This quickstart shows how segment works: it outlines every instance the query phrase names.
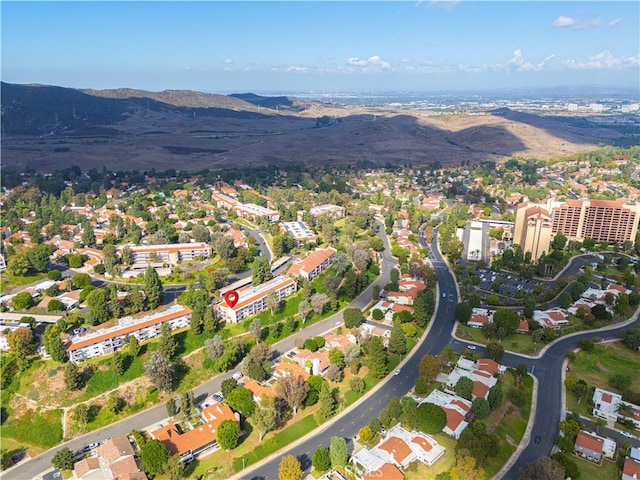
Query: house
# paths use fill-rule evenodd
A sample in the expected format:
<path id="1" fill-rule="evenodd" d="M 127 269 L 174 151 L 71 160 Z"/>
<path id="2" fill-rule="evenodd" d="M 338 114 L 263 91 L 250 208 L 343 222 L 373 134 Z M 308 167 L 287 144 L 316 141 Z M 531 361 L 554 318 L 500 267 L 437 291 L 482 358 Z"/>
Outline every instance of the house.
<path id="1" fill-rule="evenodd" d="M 363 475 L 363 480 L 378 480 L 382 479 L 387 480 L 404 480 L 404 474 L 394 465 L 390 463 L 383 463 L 377 470 L 369 472 Z"/>
<path id="2" fill-rule="evenodd" d="M 367 478 L 373 478 L 373 472 L 388 469 L 384 464 L 390 464 L 398 468 L 406 469 L 413 461 L 420 461 L 429 466 L 433 465 L 445 452 L 445 448 L 438 444 L 436 440 L 430 436 L 421 432 L 405 430 L 399 422 L 388 431 L 385 437 L 372 449 L 362 449 L 352 457 L 353 469 L 361 476 Z M 395 471 L 390 470 L 390 474 L 397 475 Z M 390 478 L 401 478 L 393 476 Z"/>
<path id="3" fill-rule="evenodd" d="M 316 249 L 303 259 L 294 261 L 287 273 L 287 276 L 299 276 L 304 278 L 309 281 L 313 280 L 331 265 L 335 257 L 337 251 L 334 247 L 330 247 L 323 249 Z"/>
<path id="4" fill-rule="evenodd" d="M 619 417 L 633 422 L 636 428 L 640 428 L 640 406 L 622 400 L 622 396 L 618 394 L 598 388 L 596 388 L 593 397 L 593 405 L 594 403 L 593 415 L 613 422 L 618 420 Z"/>
<path id="5" fill-rule="evenodd" d="M 81 480 L 110 480 L 114 479 L 129 480 L 147 480 L 147 476 L 140 468 L 135 458 L 133 449 L 127 437 L 118 437 L 107 440 L 96 448 L 96 456 L 85 458 L 76 463 L 74 467 L 74 477 Z"/>
<path id="6" fill-rule="evenodd" d="M 331 204 L 326 204 L 313 207 L 309 210 L 311 216 L 314 222 L 320 217 L 326 215 L 330 215 L 334 218 L 338 218 L 346 216 L 346 209 L 340 206 Z"/>
<path id="7" fill-rule="evenodd" d="M 594 433 L 590 433 L 585 431 L 580 431 L 576 438 L 574 449 L 574 453 L 594 462 L 600 462 L 603 457 L 609 458 L 613 458 L 615 454 L 616 448 L 615 442 L 609 439 L 601 437 Z"/>
<path id="8" fill-rule="evenodd" d="M 132 262 L 132 269 L 140 269 L 145 268 L 149 265 L 159 266 L 164 264 L 175 265 L 181 261 L 193 260 L 197 257 L 208 258 L 211 254 L 211 247 L 207 243 L 201 242 L 193 243 L 171 244 L 156 245 L 134 246 L 129 247 L 131 252 Z M 119 254 L 122 255 L 122 251 L 124 247 L 118 247 Z"/>
<path id="9" fill-rule="evenodd" d="M 227 405 L 217 403 L 204 409 L 201 414 L 205 423 L 190 430 L 184 431 L 177 425 L 171 422 L 151 432 L 152 437 L 159 440 L 164 443 L 172 455 L 176 454 L 180 456 L 181 461 L 188 462 L 195 458 L 200 454 L 217 446 L 216 439 L 216 431 L 221 422 L 225 420 L 232 420 L 239 423 L 239 415 L 234 413 Z"/>
<path id="10" fill-rule="evenodd" d="M 31 323 L 8 320 L 0 320 L 0 351 L 4 351 L 6 352 L 10 351 L 10 347 L 7 340 L 7 333 L 20 329 L 26 328 L 31 329 Z"/>
<path id="11" fill-rule="evenodd" d="M 559 309 L 551 309 L 546 311 L 534 310 L 533 320 L 540 324 L 542 327 L 555 329 L 559 329 L 561 326 L 570 324 L 565 314 Z"/>
<path id="12" fill-rule="evenodd" d="M 280 228 L 285 232 L 292 236 L 295 241 L 297 246 L 299 247 L 303 246 L 306 242 L 313 242 L 317 240 L 317 235 L 309 228 L 307 224 L 302 221 L 298 221 L 294 222 L 280 222 Z"/>
<path id="13" fill-rule="evenodd" d="M 431 403 L 440 406 L 445 412 L 447 420 L 445 427 L 443 429 L 444 433 L 458 440 L 463 430 L 468 426 L 468 421 L 471 417 L 472 404 L 471 402 L 456 395 L 447 393 L 437 390 L 433 390 L 425 399 L 420 401 L 420 403 Z"/>
<path id="14" fill-rule="evenodd" d="M 516 331 L 516 333 L 521 333 L 525 334 L 529 332 L 529 325 L 528 321 L 523 319 L 524 320 L 520 320 L 518 328 Z"/>
<path id="15" fill-rule="evenodd" d="M 623 468 L 621 480 L 636 480 L 640 479 L 640 461 L 633 458 L 626 458 Z"/>

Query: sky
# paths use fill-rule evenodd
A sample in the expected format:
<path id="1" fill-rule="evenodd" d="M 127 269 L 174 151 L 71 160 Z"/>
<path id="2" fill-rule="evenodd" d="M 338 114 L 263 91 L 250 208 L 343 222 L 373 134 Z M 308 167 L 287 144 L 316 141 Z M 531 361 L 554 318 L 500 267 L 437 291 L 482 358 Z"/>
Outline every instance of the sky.
<path id="1" fill-rule="evenodd" d="M 126 1 L 40 2 L 2 0 L 0 4 L 1 26 L 1 81 L 12 83 L 39 83 L 66 87 L 104 89 L 125 87 L 149 90 L 186 89 L 217 93 L 287 91 L 294 92 L 471 91 L 590 85 L 640 89 L 640 1 L 543 1 L 533 2 L 511 1 L 352 1 L 292 1 L 282 2 L 262 1 L 130 2 Z"/>

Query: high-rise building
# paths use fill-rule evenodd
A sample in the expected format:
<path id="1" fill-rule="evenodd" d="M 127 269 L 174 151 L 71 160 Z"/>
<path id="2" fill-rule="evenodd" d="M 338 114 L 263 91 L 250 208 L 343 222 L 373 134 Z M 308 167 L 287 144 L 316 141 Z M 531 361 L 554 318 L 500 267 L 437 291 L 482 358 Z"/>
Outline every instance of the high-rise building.
<path id="1" fill-rule="evenodd" d="M 554 236 L 560 231 L 571 241 L 583 241 L 588 237 L 598 242 L 622 244 L 627 241 L 634 241 L 638 228 L 638 222 L 640 218 L 640 205 L 622 199 L 614 200 L 575 200 L 559 201 L 550 198 L 545 204 L 524 203 L 519 206 L 516 215 L 514 230 L 514 243 L 519 244 L 525 253 L 531 252 L 532 259 L 535 263 L 542 254 L 548 252 Z"/>

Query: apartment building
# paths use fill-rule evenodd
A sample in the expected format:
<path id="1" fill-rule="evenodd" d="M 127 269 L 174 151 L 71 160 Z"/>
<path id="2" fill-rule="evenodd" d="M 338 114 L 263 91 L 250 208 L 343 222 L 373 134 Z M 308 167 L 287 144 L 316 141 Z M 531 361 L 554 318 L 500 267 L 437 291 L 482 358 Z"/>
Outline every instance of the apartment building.
<path id="1" fill-rule="evenodd" d="M 207 243 L 201 242 L 195 243 L 172 244 L 156 245 L 134 246 L 130 247 L 133 265 L 143 266 L 145 267 L 150 264 L 167 264 L 174 265 L 181 261 L 193 260 L 197 257 L 208 258 L 211 254 L 211 248 Z M 119 248 L 119 253 L 123 248 Z"/>
<path id="2" fill-rule="evenodd" d="M 281 230 L 289 234 L 293 237 L 296 242 L 297 246 L 301 246 L 305 244 L 303 243 L 316 241 L 317 235 L 311 230 L 307 224 L 302 221 L 298 221 L 294 222 L 281 222 L 280 224 Z"/>
<path id="3" fill-rule="evenodd" d="M 268 222 L 273 223 L 279 221 L 280 217 L 280 213 L 278 211 L 274 210 L 254 204 L 237 203 L 234 208 L 235 211 L 238 217 L 247 217 L 254 220 L 265 218 Z"/>
<path id="4" fill-rule="evenodd" d="M 318 218 L 325 215 L 329 215 L 336 219 L 346 216 L 346 209 L 340 206 L 331 204 L 325 204 L 310 208 L 309 212 L 314 221 Z"/>
<path id="5" fill-rule="evenodd" d="M 316 249 L 302 260 L 296 260 L 288 270 L 287 275 L 292 276 L 299 276 L 304 278 L 309 281 L 313 280 L 331 265 L 335 257 L 337 251 L 334 247 L 329 247 L 324 249 Z"/>
<path id="6" fill-rule="evenodd" d="M 86 359 L 110 354 L 118 350 L 125 344 L 125 340 L 128 335 L 134 335 L 140 342 L 160 335 L 160 331 L 162 323 L 168 323 L 172 330 L 189 326 L 192 311 L 187 306 L 175 305 L 166 310 L 142 317 L 137 318 L 129 317 L 124 317 L 118 320 L 117 326 L 96 330 L 85 335 L 81 334 L 72 336 L 67 343 L 66 348 L 70 361 L 77 363 Z"/>
<path id="7" fill-rule="evenodd" d="M 534 261 L 538 260 L 542 254 L 549 251 L 552 239 L 558 232 L 562 232 L 569 240 L 582 241 L 587 237 L 599 242 L 622 244 L 626 241 L 634 241 L 638 228 L 638 222 L 640 218 L 640 204 L 631 203 L 624 199 L 612 200 L 569 200 L 562 202 L 550 198 L 544 205 L 525 202 L 518 207 L 516 214 L 514 233 L 514 242 L 520 245 L 524 252 L 530 252 Z"/>
<path id="8" fill-rule="evenodd" d="M 266 298 L 270 291 L 274 291 L 280 301 L 297 291 L 297 284 L 293 279 L 282 276 L 278 276 L 260 285 L 241 288 L 237 290 L 238 296 L 238 302 L 232 307 L 224 301 L 214 306 L 214 310 L 216 314 L 217 318 L 228 322 L 235 323 L 247 317 L 261 312 L 267 308 Z"/>

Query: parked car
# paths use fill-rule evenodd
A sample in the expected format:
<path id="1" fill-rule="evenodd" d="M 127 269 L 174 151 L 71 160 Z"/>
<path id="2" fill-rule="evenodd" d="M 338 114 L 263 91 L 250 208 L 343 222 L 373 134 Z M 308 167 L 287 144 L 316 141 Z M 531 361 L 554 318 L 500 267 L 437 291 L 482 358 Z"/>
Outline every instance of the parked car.
<path id="1" fill-rule="evenodd" d="M 469 345 L 466 347 L 470 350 L 475 350 L 478 348 L 474 345 Z"/>
<path id="2" fill-rule="evenodd" d="M 244 375 L 240 372 L 237 372 L 233 374 L 232 377 L 234 379 L 237 381 L 239 381 L 243 376 Z"/>
<path id="3" fill-rule="evenodd" d="M 630 438 L 634 438 L 634 436 L 630 433 L 625 431 L 621 431 L 620 434 L 625 437 Z"/>

